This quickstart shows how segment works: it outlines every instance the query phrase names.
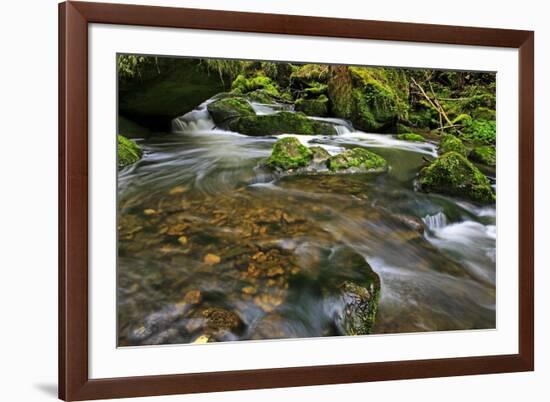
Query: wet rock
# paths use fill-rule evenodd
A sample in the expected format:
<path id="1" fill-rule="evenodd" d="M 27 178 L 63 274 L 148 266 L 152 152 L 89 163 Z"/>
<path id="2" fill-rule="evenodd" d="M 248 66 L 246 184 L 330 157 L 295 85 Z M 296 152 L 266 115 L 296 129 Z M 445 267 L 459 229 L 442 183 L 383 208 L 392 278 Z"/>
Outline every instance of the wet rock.
<path id="1" fill-rule="evenodd" d="M 267 166 L 284 170 L 296 169 L 298 168 L 307 166 L 313 158 L 312 152 L 305 146 L 301 144 L 299 140 L 295 137 L 285 137 L 277 141 L 273 147 L 272 153 L 267 162 Z"/>
<path id="2" fill-rule="evenodd" d="M 416 142 L 421 142 L 425 141 L 425 138 L 421 135 L 415 133 L 409 132 L 405 133 L 399 134 L 397 136 L 398 139 L 407 141 Z"/>
<path id="3" fill-rule="evenodd" d="M 325 310 L 332 319 L 333 324 L 339 333 L 345 335 L 362 335 L 369 334 L 374 323 L 380 294 L 380 279 L 367 262 L 364 257 L 347 247 L 339 247 L 332 251 L 328 261 L 328 267 L 331 271 L 332 280 L 330 286 L 326 285 L 323 290 Z"/>
<path id="4" fill-rule="evenodd" d="M 318 116 L 322 117 L 328 115 L 328 105 L 329 101 L 326 95 L 321 95 L 317 98 L 313 99 L 309 99 L 301 98 L 296 101 L 295 106 L 295 110 L 302 112 L 309 116 Z"/>
<path id="5" fill-rule="evenodd" d="M 191 290 L 186 293 L 183 300 L 186 303 L 192 305 L 199 304 L 202 300 L 202 295 L 200 290 Z"/>
<path id="6" fill-rule="evenodd" d="M 496 166 L 496 151 L 494 146 L 487 145 L 489 146 L 482 146 L 474 148 L 470 153 L 469 157 L 472 161 L 483 164 L 489 166 Z"/>
<path id="7" fill-rule="evenodd" d="M 336 318 L 335 323 L 342 333 L 348 335 L 365 335 L 370 333 L 375 320 L 380 290 L 380 284 L 378 279 L 362 286 L 349 281 L 344 282 L 340 288 L 340 293 L 342 309 Z"/>
<path id="8" fill-rule="evenodd" d="M 188 303 L 178 303 L 176 304 L 170 304 L 158 311 L 149 314 L 143 321 L 142 325 L 140 325 L 131 330 L 128 335 L 128 340 L 133 344 L 151 344 L 166 343 L 162 341 L 169 335 L 174 335 L 172 332 L 160 335 L 177 320 L 190 311 L 191 307 Z M 153 336 L 157 337 L 150 341 L 149 338 Z"/>
<path id="9" fill-rule="evenodd" d="M 320 146 L 313 146 L 308 149 L 311 151 L 313 157 L 312 161 L 316 164 L 322 164 L 327 162 L 330 157 L 330 155 L 326 149 Z"/>
<path id="10" fill-rule="evenodd" d="M 387 170 L 387 163 L 384 158 L 364 148 L 353 148 L 353 149 L 345 151 L 337 155 L 333 156 L 329 159 L 327 164 L 329 169 L 334 172 L 347 172 L 352 173 L 369 172 L 383 172 Z"/>
<path id="11" fill-rule="evenodd" d="M 221 259 L 218 255 L 212 254 L 210 253 L 206 255 L 203 260 L 205 264 L 210 265 L 215 265 L 219 263 L 220 263 Z"/>
<path id="12" fill-rule="evenodd" d="M 243 324 L 239 316 L 234 312 L 218 307 L 209 307 L 199 312 L 197 315 L 201 320 L 201 331 L 206 335 L 219 341 L 226 340 L 232 340 L 237 339 L 238 334 L 242 331 Z"/>
<path id="13" fill-rule="evenodd" d="M 229 128 L 234 131 L 247 135 L 256 136 L 268 136 L 289 133 L 293 134 L 312 135 L 336 135 L 336 131 L 333 125 L 308 118 L 305 114 L 283 111 L 274 114 L 249 116 L 242 117 L 230 123 Z"/>
<path id="14" fill-rule="evenodd" d="M 443 136 L 440 142 L 438 149 L 440 155 L 453 151 L 465 156 L 468 154 L 468 151 L 462 142 L 459 138 L 451 134 L 447 134 Z"/>
<path id="15" fill-rule="evenodd" d="M 398 220 L 400 221 L 410 228 L 417 232 L 421 234 L 423 234 L 425 230 L 424 222 L 419 218 L 415 216 L 411 215 L 397 214 L 392 215 Z"/>
<path id="16" fill-rule="evenodd" d="M 237 97 L 229 97 L 218 100 L 207 105 L 207 109 L 217 126 L 226 126 L 229 121 L 245 116 L 253 116 L 255 113 L 251 105 L 246 99 Z"/>
<path id="17" fill-rule="evenodd" d="M 421 190 L 428 192 L 433 192 L 468 198 L 474 201 L 481 202 L 495 202 L 495 195 L 488 179 L 485 175 L 461 154 L 453 151 L 450 151 L 434 160 L 431 165 L 422 169 L 419 174 L 419 178 L 418 183 Z"/>

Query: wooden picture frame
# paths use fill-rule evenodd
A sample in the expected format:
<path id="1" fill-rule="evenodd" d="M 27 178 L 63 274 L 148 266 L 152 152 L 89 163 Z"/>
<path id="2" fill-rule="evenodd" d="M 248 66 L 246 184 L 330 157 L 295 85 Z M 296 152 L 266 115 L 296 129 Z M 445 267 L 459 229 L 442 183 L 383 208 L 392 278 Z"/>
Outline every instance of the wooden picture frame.
<path id="1" fill-rule="evenodd" d="M 527 31 L 372 21 L 160 7 L 94 3 L 66 2 L 59 5 L 59 398 L 66 400 L 76 400 L 129 397 L 328 384 L 525 371 L 534 370 L 534 78 L 534 32 Z M 502 47 L 519 49 L 519 229 L 519 354 L 507 355 L 285 368 L 222 372 L 99 379 L 90 379 L 88 373 L 88 103 L 88 26 L 93 23 L 199 29 L 363 39 Z"/>

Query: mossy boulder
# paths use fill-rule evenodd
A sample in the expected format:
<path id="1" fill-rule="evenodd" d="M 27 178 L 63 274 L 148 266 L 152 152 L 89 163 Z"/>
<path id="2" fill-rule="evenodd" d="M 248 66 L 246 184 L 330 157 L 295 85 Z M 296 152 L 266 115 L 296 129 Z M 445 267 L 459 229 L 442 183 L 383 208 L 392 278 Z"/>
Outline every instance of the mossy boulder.
<path id="1" fill-rule="evenodd" d="M 323 83 L 327 81 L 329 77 L 330 71 L 330 66 L 326 65 L 316 64 L 305 64 L 295 69 L 290 76 L 292 81 L 299 81 L 305 84 L 310 84 L 313 82 L 319 82 Z"/>
<path id="2" fill-rule="evenodd" d="M 228 121 L 245 116 L 253 116 L 255 113 L 252 107 L 246 99 L 237 97 L 227 97 L 208 104 L 207 107 L 208 111 L 217 125 L 225 125 Z"/>
<path id="3" fill-rule="evenodd" d="M 329 169 L 333 172 L 340 172 L 344 171 L 355 172 L 383 172 L 387 170 L 387 163 L 385 159 L 378 155 L 364 148 L 353 148 L 334 156 L 330 157 L 327 164 Z"/>
<path id="4" fill-rule="evenodd" d="M 312 152 L 313 163 L 319 164 L 326 163 L 330 157 L 330 155 L 328 151 L 324 148 L 320 146 L 313 146 L 308 149 Z"/>
<path id="5" fill-rule="evenodd" d="M 351 120 L 357 128 L 370 132 L 387 132 L 395 129 L 398 122 L 406 120 L 408 108 L 408 81 L 403 73 L 395 69 L 374 68 L 366 67 L 351 67 L 342 66 L 333 68 L 331 77 L 328 84 L 328 92 L 334 114 L 339 117 Z"/>
<path id="6" fill-rule="evenodd" d="M 315 99 L 309 99 L 301 98 L 296 101 L 295 106 L 295 110 L 303 112 L 307 115 L 314 116 L 327 116 L 328 112 L 328 104 L 329 100 L 325 95 L 321 95 Z"/>
<path id="7" fill-rule="evenodd" d="M 242 117 L 230 123 L 229 128 L 234 131 L 247 135 L 256 136 L 265 136 L 282 134 L 287 133 L 309 135 L 336 135 L 336 131 L 333 125 L 323 122 L 310 119 L 303 113 L 282 112 L 266 115 L 258 115 Z"/>
<path id="8" fill-rule="evenodd" d="M 486 176 L 460 153 L 454 151 L 450 151 L 435 159 L 429 166 L 422 169 L 419 174 L 419 185 L 422 190 L 428 192 L 433 192 L 468 198 L 474 201 L 485 203 L 495 201 L 495 195 Z"/>
<path id="9" fill-rule="evenodd" d="M 241 74 L 236 77 L 232 84 L 232 92 L 239 94 L 246 94 L 253 91 L 258 90 L 262 90 L 266 93 L 272 96 L 280 96 L 279 86 L 272 80 L 268 77 L 262 75 L 258 75 L 253 77 L 246 77 Z"/>
<path id="10" fill-rule="evenodd" d="M 475 148 L 470 152 L 469 157 L 472 161 L 480 163 L 489 166 L 496 166 L 496 150 L 494 146 L 488 146 L 480 146 Z"/>
<path id="11" fill-rule="evenodd" d="M 271 155 L 267 162 L 268 166 L 276 169 L 283 170 L 297 169 L 308 165 L 313 159 L 313 153 L 295 137 L 286 137 L 281 139 L 280 139 L 274 144 Z"/>
<path id="12" fill-rule="evenodd" d="M 117 145 L 118 167 L 121 168 L 130 165 L 136 162 L 141 158 L 142 154 L 142 150 L 140 146 L 133 141 L 121 135 L 117 135 Z"/>
<path id="13" fill-rule="evenodd" d="M 448 152 L 453 151 L 458 153 L 464 156 L 468 156 L 468 151 L 467 149 L 459 138 L 455 136 L 450 134 L 444 135 L 439 144 L 438 150 L 440 155 L 444 154 Z"/>
<path id="14" fill-rule="evenodd" d="M 425 138 L 421 135 L 414 133 L 409 133 L 398 134 L 397 137 L 398 139 L 408 141 L 417 142 L 421 142 L 425 141 Z"/>

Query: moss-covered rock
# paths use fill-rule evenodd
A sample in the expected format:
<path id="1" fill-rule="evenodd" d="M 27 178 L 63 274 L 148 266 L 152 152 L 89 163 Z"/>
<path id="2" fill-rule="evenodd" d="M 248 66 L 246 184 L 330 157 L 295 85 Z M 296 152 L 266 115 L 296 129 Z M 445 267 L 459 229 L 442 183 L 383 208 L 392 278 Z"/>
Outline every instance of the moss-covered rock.
<path id="1" fill-rule="evenodd" d="M 307 166 L 313 159 L 313 153 L 295 137 L 286 137 L 281 139 L 280 139 L 274 144 L 271 155 L 266 164 L 272 168 L 286 170 L 295 169 Z"/>
<path id="2" fill-rule="evenodd" d="M 385 159 L 378 155 L 364 148 L 353 148 L 331 157 L 329 159 L 327 164 L 329 169 L 334 172 L 348 171 L 353 172 L 383 172 L 387 170 L 387 163 Z"/>
<path id="3" fill-rule="evenodd" d="M 330 157 L 330 155 L 326 149 L 320 146 L 313 146 L 308 149 L 311 151 L 313 160 L 312 158 L 313 163 L 319 164 L 326 163 Z"/>
<path id="4" fill-rule="evenodd" d="M 291 80 L 300 81 L 306 84 L 310 84 L 312 82 L 326 82 L 329 76 L 330 72 L 330 66 L 326 65 L 314 64 L 305 64 L 295 69 L 290 76 Z"/>
<path id="5" fill-rule="evenodd" d="M 272 80 L 268 77 L 261 75 L 256 76 L 248 78 L 241 74 L 235 78 L 232 84 L 232 92 L 240 94 L 246 94 L 253 91 L 260 89 L 273 96 L 280 96 L 279 86 Z"/>
<path id="6" fill-rule="evenodd" d="M 304 113 L 311 116 L 326 116 L 328 113 L 328 99 L 325 95 L 321 95 L 315 99 L 309 99 L 301 98 L 296 101 L 295 105 L 295 109 Z"/>
<path id="7" fill-rule="evenodd" d="M 452 151 L 450 151 L 435 159 L 429 166 L 422 169 L 419 174 L 419 185 L 422 190 L 428 192 L 433 192 L 468 198 L 474 201 L 483 202 L 495 202 L 495 195 L 486 176 L 460 153 Z"/>
<path id="8" fill-rule="evenodd" d="M 130 165 L 136 162 L 140 159 L 142 155 L 142 151 L 141 147 L 132 140 L 128 139 L 121 135 L 117 135 L 117 145 L 118 167 L 121 168 Z"/>
<path id="9" fill-rule="evenodd" d="M 373 280 L 368 287 L 359 285 L 350 281 L 344 282 L 341 286 L 341 297 L 345 307 L 340 318 L 337 322 L 341 328 L 341 331 L 346 335 L 366 335 L 370 333 L 375 321 L 376 314 L 380 293 L 380 288 L 379 281 Z"/>
<path id="10" fill-rule="evenodd" d="M 335 248 L 330 257 L 329 263 L 331 268 L 336 269 L 338 278 L 333 279 L 337 289 L 324 290 L 323 295 L 326 311 L 330 311 L 333 318 L 334 325 L 341 335 L 365 335 L 371 333 L 374 324 L 381 291 L 380 278 L 372 269 L 364 257 L 345 248 Z"/>
<path id="11" fill-rule="evenodd" d="M 357 128 L 371 132 L 386 132 L 394 129 L 400 120 L 406 120 L 408 108 L 407 100 L 408 96 L 408 83 L 403 73 L 395 69 L 374 68 L 366 67 L 351 67 L 341 66 L 333 68 L 331 77 L 328 84 L 328 92 L 334 114 L 339 117 L 351 120 Z"/>
<path id="12" fill-rule="evenodd" d="M 240 117 L 256 115 L 252 107 L 246 99 L 235 97 L 227 97 L 211 103 L 207 105 L 208 111 L 217 125 L 223 125 L 229 121 Z"/>
<path id="13" fill-rule="evenodd" d="M 468 151 L 462 142 L 459 138 L 455 136 L 450 134 L 444 135 L 439 144 L 438 150 L 440 155 L 442 155 L 448 152 L 453 151 L 458 153 L 464 156 L 468 156 Z"/>
<path id="14" fill-rule="evenodd" d="M 398 139 L 408 141 L 417 142 L 421 142 L 425 141 L 425 138 L 421 135 L 414 133 L 409 133 L 398 134 L 397 137 Z"/>
<path id="15" fill-rule="evenodd" d="M 247 99 L 248 99 L 253 102 L 261 103 L 266 104 L 271 104 L 275 103 L 280 100 L 280 98 L 276 96 L 273 95 L 267 91 L 263 89 L 258 89 L 253 91 L 246 94 Z"/>
<path id="16" fill-rule="evenodd" d="M 310 119 L 306 115 L 301 113 L 285 112 L 280 112 L 276 114 L 248 116 L 242 117 L 230 123 L 229 126 L 231 130 L 247 135 L 256 136 L 262 136 L 275 135 L 287 133 L 309 135 L 319 134 L 320 135 L 336 135 L 336 130 L 331 124 Z"/>
<path id="17" fill-rule="evenodd" d="M 496 166 L 496 150 L 494 146 L 488 146 L 482 146 L 474 148 L 469 154 L 469 158 L 473 161 L 490 166 Z"/>

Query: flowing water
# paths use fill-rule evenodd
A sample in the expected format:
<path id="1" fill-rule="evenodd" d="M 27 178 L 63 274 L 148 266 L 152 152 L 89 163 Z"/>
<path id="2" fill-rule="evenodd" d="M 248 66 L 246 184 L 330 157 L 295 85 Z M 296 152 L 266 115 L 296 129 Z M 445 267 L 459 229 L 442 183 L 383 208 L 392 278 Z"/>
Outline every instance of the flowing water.
<path id="1" fill-rule="evenodd" d="M 340 278 L 356 278 L 365 260 L 380 277 L 381 295 L 373 333 L 384 333 L 495 328 L 495 206 L 480 207 L 458 199 L 414 191 L 414 182 L 417 171 L 438 153 L 436 145 L 429 142 L 414 143 L 399 140 L 394 136 L 359 132 L 344 120 L 329 118 L 321 119 L 335 125 L 338 136 L 296 136 L 306 145 L 321 145 L 332 155 L 357 146 L 368 148 L 386 158 L 391 170 L 384 174 L 277 176 L 263 166 L 277 137 L 249 137 L 216 128 L 207 111 L 206 103 L 173 122 L 173 132 L 143 140 L 144 156 L 141 161 L 119 172 L 118 190 L 119 206 L 118 307 L 119 345 L 201 342 L 206 340 L 200 318 L 211 317 L 227 329 L 217 340 L 230 340 L 341 335 L 332 322 L 333 308 L 327 304 L 327 292 Z M 257 114 L 274 113 L 289 106 L 252 104 Z"/>

